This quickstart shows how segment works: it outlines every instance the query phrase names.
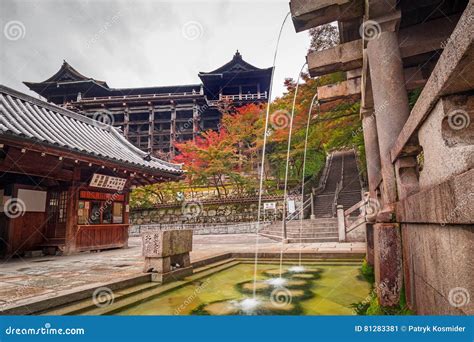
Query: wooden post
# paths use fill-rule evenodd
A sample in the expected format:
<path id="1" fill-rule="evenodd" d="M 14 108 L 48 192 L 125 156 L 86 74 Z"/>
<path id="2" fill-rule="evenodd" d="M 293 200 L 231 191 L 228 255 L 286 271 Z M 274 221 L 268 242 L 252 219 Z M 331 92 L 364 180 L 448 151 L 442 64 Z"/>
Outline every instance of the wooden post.
<path id="1" fill-rule="evenodd" d="M 80 167 L 75 167 L 74 169 L 73 180 L 71 185 L 67 191 L 67 201 L 66 218 L 65 247 L 64 254 L 73 254 L 76 250 L 76 240 L 78 229 L 78 199 L 79 201 L 78 191 L 80 184 Z"/>

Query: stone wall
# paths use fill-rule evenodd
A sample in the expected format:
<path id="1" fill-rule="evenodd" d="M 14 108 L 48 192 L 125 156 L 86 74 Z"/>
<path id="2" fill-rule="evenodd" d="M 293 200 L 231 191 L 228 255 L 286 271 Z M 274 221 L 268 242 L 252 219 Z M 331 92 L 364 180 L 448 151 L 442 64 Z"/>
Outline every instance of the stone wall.
<path id="1" fill-rule="evenodd" d="M 419 315 L 474 315 L 474 262 L 472 256 L 474 249 L 474 225 L 452 225 L 426 224 L 402 224 L 402 243 L 403 251 L 405 284 L 407 300 Z"/>
<path id="2" fill-rule="evenodd" d="M 258 221 L 258 203 L 255 201 L 244 203 L 238 203 L 206 204 L 205 202 L 193 201 L 186 201 L 181 205 L 171 206 L 153 209 L 144 209 L 132 210 L 130 217 L 131 225 L 162 224 L 171 224 L 175 223 L 186 224 L 226 224 L 233 223 L 254 222 Z M 261 220 L 270 221 L 281 220 L 282 216 L 282 200 L 278 201 L 267 201 L 277 203 L 276 210 L 268 210 L 261 213 Z"/>
<path id="3" fill-rule="evenodd" d="M 129 229 L 129 236 L 134 237 L 139 236 L 143 232 L 167 229 L 189 229 L 193 230 L 193 234 L 197 235 L 218 234 L 249 234 L 256 233 L 257 229 L 257 222 L 249 222 L 245 223 L 221 224 L 153 224 L 135 225 L 131 225 Z M 268 223 L 260 223 L 260 228 L 261 228 Z"/>

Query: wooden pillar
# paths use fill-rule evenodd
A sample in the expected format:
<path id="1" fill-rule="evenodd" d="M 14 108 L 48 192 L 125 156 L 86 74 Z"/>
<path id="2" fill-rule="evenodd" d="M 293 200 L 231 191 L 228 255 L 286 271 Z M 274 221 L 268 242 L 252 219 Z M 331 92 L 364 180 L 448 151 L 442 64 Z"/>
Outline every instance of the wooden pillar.
<path id="1" fill-rule="evenodd" d="M 151 153 L 153 152 L 153 146 L 154 126 L 154 108 L 151 104 L 149 110 L 149 122 L 148 141 L 148 152 Z"/>
<path id="2" fill-rule="evenodd" d="M 199 132 L 199 109 L 197 104 L 195 100 L 194 99 L 193 108 L 193 140 L 194 142 L 197 135 Z"/>
<path id="3" fill-rule="evenodd" d="M 170 156 L 173 157 L 174 157 L 174 145 L 176 137 L 176 105 L 173 101 L 171 111 L 170 137 Z"/>
<path id="4" fill-rule="evenodd" d="M 77 165 L 74 169 L 73 180 L 67 191 L 67 203 L 65 242 L 65 248 L 64 253 L 65 255 L 74 253 L 76 250 L 76 241 L 78 230 L 78 208 L 79 194 L 81 170 Z"/>
<path id="5" fill-rule="evenodd" d="M 130 118 L 129 113 L 129 109 L 128 105 L 125 106 L 124 117 L 124 136 L 128 138 L 129 130 L 129 124 Z"/>
<path id="6" fill-rule="evenodd" d="M 401 238 L 399 224 L 393 223 L 378 223 L 374 225 L 374 252 L 375 274 L 375 284 L 379 302 L 383 306 L 394 306 L 398 304 L 403 283 L 402 250 L 401 247 Z"/>

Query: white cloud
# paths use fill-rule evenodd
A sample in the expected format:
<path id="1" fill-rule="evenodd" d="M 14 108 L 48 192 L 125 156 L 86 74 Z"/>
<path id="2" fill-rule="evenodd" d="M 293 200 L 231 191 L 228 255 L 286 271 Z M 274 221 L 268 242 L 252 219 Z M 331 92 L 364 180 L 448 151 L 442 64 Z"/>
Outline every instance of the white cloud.
<path id="1" fill-rule="evenodd" d="M 238 48 L 244 59 L 255 66 L 263 68 L 271 66 L 277 37 L 281 23 L 289 9 L 287 1 L 271 0 L 243 1 L 145 1 L 103 0 L 99 1 L 75 0 L 66 1 L 58 0 L 29 1 L 23 0 L 2 0 L 0 5 L 2 30 L 7 21 L 17 20 L 23 23 L 26 29 L 25 38 L 14 41 L 8 40 L 5 35 L 1 36 L 0 82 L 6 85 L 27 93 L 22 81 L 42 81 L 57 71 L 64 59 L 86 76 L 104 80 L 112 87 L 139 87 L 157 85 L 175 85 L 201 82 L 197 75 L 199 71 L 210 71 L 229 61 Z M 305 60 L 306 51 L 309 44 L 309 36 L 305 32 L 297 34 L 288 18 L 280 43 L 274 83 L 274 95 L 281 95 L 284 90 L 283 82 L 286 77 L 295 78 Z M 190 40 L 183 36 L 183 25 L 189 22 L 197 22 L 203 28 L 198 38 Z"/>

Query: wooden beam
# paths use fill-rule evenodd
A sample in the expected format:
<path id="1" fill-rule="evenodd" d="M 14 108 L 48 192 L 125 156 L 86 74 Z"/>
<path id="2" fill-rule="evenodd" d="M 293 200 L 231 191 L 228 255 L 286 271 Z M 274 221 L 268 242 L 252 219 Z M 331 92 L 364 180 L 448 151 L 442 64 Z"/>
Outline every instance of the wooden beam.
<path id="1" fill-rule="evenodd" d="M 29 151 L 22 153 L 21 150 L 14 148 L 10 148 L 4 160 L 0 165 L 0 171 L 27 175 L 66 181 L 71 181 L 73 177 L 73 172 L 70 170 L 63 169 L 64 164 L 64 160 L 60 160 L 56 157 L 45 155 L 44 157 L 37 153 Z"/>
<path id="2" fill-rule="evenodd" d="M 422 124 L 425 119 L 436 104 L 440 97 L 457 93 L 468 91 L 473 89 L 474 79 L 474 48 L 473 44 L 474 36 L 474 26 L 471 21 L 474 16 L 474 3 L 471 1 L 465 10 L 454 31 L 447 41 L 446 46 L 416 103 L 408 119 L 396 141 L 391 153 L 393 163 L 402 152 L 404 147 Z"/>
<path id="3" fill-rule="evenodd" d="M 399 33 L 399 40 L 400 52 L 403 59 L 407 59 L 414 56 L 421 55 L 442 49 L 443 45 L 448 39 L 454 28 L 459 16 L 455 15 L 447 18 L 441 18 L 417 25 L 402 29 Z M 307 57 L 309 71 L 311 76 L 319 76 L 338 71 L 347 71 L 363 67 L 363 41 L 361 39 L 345 43 L 329 49 L 310 53 Z"/>

